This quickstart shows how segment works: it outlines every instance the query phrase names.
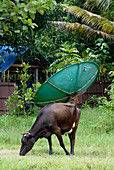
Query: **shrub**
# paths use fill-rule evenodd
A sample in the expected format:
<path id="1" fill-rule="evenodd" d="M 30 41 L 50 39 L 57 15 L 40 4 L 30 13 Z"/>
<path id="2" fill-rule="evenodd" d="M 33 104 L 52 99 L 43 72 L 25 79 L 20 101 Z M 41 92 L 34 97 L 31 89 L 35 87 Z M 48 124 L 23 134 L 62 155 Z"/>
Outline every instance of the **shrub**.
<path id="1" fill-rule="evenodd" d="M 114 110 L 114 83 L 112 80 L 112 82 L 108 88 L 104 90 L 108 93 L 108 94 L 110 98 L 110 101 L 108 101 L 106 97 L 102 96 L 104 97 L 98 97 L 98 99 L 95 95 L 90 98 L 88 103 L 87 100 L 84 106 L 83 104 L 83 106 L 89 107 L 89 103 L 93 102 L 96 106 L 98 106 L 100 113 L 99 117 L 98 115 L 97 123 L 94 123 L 94 125 L 92 121 L 91 123 L 91 127 L 96 131 L 106 131 L 104 132 L 108 133 L 114 129 L 113 125 L 114 119 L 114 114 L 113 116 Z"/>
<path id="2" fill-rule="evenodd" d="M 109 87 L 110 87 L 110 90 L 106 89 L 107 92 L 110 97 L 110 101 L 107 100 L 107 98 L 103 98 L 103 100 L 101 104 L 100 103 L 99 108 L 101 111 L 101 115 L 99 115 L 97 123 L 94 125 L 93 126 L 94 129 L 98 130 L 102 130 L 106 132 L 107 133 L 111 131 L 112 129 L 113 131 L 114 126 L 113 128 L 114 117 L 113 112 L 114 114 L 114 84 L 113 81 Z M 101 101 L 101 98 L 100 99 Z"/>
<path id="3" fill-rule="evenodd" d="M 37 109 L 37 106 L 34 105 L 34 98 L 36 91 L 40 86 L 40 85 L 39 81 L 37 84 L 32 84 L 32 87 L 28 88 L 27 87 L 27 82 L 31 76 L 27 72 L 30 66 L 27 64 L 23 63 L 23 67 L 22 72 L 20 79 L 21 84 L 22 88 L 21 91 L 17 85 L 14 85 L 15 89 L 16 89 L 11 96 L 10 95 L 5 103 L 5 104 L 7 107 L 5 108 L 7 109 L 9 114 L 24 114 L 26 116 L 30 114 L 30 113 L 34 111 L 34 113 Z M 33 108 L 34 106 L 34 110 Z"/>

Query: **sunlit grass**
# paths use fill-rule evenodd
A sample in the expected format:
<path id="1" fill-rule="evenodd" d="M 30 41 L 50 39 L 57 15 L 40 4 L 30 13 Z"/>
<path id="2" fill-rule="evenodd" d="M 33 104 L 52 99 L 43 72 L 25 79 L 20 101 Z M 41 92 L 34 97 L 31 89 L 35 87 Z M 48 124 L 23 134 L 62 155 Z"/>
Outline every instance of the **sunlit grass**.
<path id="1" fill-rule="evenodd" d="M 79 156 L 67 156 L 63 154 L 49 156 L 48 153 L 40 152 L 40 153 L 38 152 L 37 154 L 32 151 L 26 156 L 24 157 L 20 157 L 17 152 L 17 150 L 2 150 L 0 153 L 0 160 L 1 164 L 0 165 L 0 169 L 10 169 L 15 170 L 20 169 L 18 170 L 25 169 L 57 169 L 57 170 L 61 169 L 62 170 L 67 169 L 71 170 L 69 169 L 106 169 L 113 170 L 113 159 L 112 159 L 108 157 L 101 157 L 95 156 L 97 157 L 90 155 L 92 156 L 87 156 L 83 155 Z M 2 154 L 2 158 L 1 156 Z"/>
<path id="2" fill-rule="evenodd" d="M 11 169 L 12 170 L 38 169 L 63 170 L 69 169 L 68 170 L 80 169 L 84 170 L 89 169 L 101 170 L 103 169 L 110 170 L 114 170 L 113 161 L 114 161 L 113 146 L 113 132 L 108 133 L 95 131 L 92 129 L 91 124 L 97 123 L 97 118 L 99 114 L 101 114 L 98 108 L 92 109 L 83 109 L 81 114 L 81 118 L 77 132 L 76 136 L 75 151 L 75 156 L 66 156 L 64 150 L 60 146 L 58 141 L 55 135 L 52 136 L 53 152 L 54 154 L 50 156 L 48 153 L 49 152 L 49 148 L 48 144 L 47 139 L 39 139 L 35 144 L 33 148 L 27 155 L 23 157 L 19 156 L 19 152 L 21 144 L 21 134 L 29 130 L 37 117 L 32 116 L 27 118 L 22 117 L 10 116 L 7 117 L 3 116 L 0 117 L 0 170 L 7 170 Z M 66 147 L 70 152 L 70 144 L 68 136 L 63 136 L 63 139 Z"/>

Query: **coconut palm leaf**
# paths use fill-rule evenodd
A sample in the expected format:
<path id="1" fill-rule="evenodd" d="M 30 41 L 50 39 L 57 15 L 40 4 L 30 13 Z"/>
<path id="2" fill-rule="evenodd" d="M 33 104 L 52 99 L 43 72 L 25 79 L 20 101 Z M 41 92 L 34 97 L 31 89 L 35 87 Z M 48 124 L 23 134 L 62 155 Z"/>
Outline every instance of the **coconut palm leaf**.
<path id="1" fill-rule="evenodd" d="M 97 8 L 97 9 L 102 11 L 106 11 L 111 3 L 111 1 L 109 0 L 87 0 L 84 4 L 84 8 L 85 8 L 91 11 L 95 8 Z"/>
<path id="2" fill-rule="evenodd" d="M 108 34 L 114 34 L 114 22 L 109 21 L 108 19 L 104 18 L 99 15 L 94 14 L 86 10 L 80 8 L 76 6 L 72 6 L 64 5 L 64 10 L 69 13 L 74 15 L 76 18 L 80 19 L 83 24 L 85 24 L 90 27 L 94 29 L 94 30 L 98 30 Z"/>
<path id="3" fill-rule="evenodd" d="M 114 41 L 114 37 L 111 35 L 101 31 L 92 29 L 92 28 L 86 25 L 78 23 L 70 23 L 66 22 L 52 21 L 52 22 L 57 28 L 58 29 L 62 30 L 63 32 L 70 31 L 74 31 L 72 32 L 77 31 L 78 31 L 81 37 L 85 38 L 85 39 L 93 41 L 98 38 L 102 38 L 101 37 L 105 40 L 112 41 Z"/>

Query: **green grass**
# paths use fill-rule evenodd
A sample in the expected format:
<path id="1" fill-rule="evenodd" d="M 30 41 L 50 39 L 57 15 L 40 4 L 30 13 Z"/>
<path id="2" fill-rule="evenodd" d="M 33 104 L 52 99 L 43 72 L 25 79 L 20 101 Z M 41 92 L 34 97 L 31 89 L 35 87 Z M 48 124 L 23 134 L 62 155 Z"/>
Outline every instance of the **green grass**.
<path id="1" fill-rule="evenodd" d="M 48 147 L 48 143 L 46 139 L 39 139 L 31 151 L 27 155 L 23 157 L 19 156 L 19 152 L 21 145 L 21 134 L 29 130 L 34 122 L 36 118 L 31 116 L 27 118 L 21 117 L 11 116 L 5 117 L 7 116 L 1 116 L 0 119 L 0 170 L 12 170 L 39 169 L 43 170 L 47 169 L 52 170 L 67 170 L 65 169 L 72 170 L 76 169 L 79 170 L 84 170 L 88 169 L 97 170 L 113 170 L 114 168 L 113 164 L 114 160 L 113 150 L 114 146 L 113 135 L 113 130 L 108 133 L 104 131 L 100 131 L 93 129 L 93 125 L 97 123 L 99 114 L 101 117 L 102 114 L 97 107 L 93 109 L 82 109 L 81 117 L 79 125 L 76 136 L 75 151 L 75 156 L 66 156 L 64 151 L 60 146 L 58 140 L 54 134 L 52 138 L 53 149 L 54 155 L 49 156 L 48 151 L 49 151 Z M 70 151 L 70 145 L 68 136 L 62 136 L 66 147 Z"/>

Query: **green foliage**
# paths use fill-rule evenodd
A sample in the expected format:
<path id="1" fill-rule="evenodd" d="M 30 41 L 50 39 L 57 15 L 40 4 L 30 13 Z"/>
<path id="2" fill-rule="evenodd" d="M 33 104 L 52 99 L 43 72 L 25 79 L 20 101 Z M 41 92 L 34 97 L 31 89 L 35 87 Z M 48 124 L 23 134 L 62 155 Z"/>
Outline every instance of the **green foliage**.
<path id="1" fill-rule="evenodd" d="M 90 109 L 89 103 L 86 99 L 85 103 L 83 103 L 82 108 Z"/>
<path id="2" fill-rule="evenodd" d="M 59 70 L 65 67 L 66 66 L 70 65 L 71 64 L 78 63 L 82 61 L 81 57 L 76 53 L 80 53 L 79 52 L 77 49 L 76 47 L 75 49 L 75 43 L 74 43 L 70 45 L 69 42 L 66 42 L 64 45 L 63 43 L 59 49 L 61 52 L 56 53 L 55 55 L 57 58 L 50 66 L 50 70 L 54 72 L 57 70 Z"/>
<path id="3" fill-rule="evenodd" d="M 71 24 L 69 22 L 69 26 L 70 24 L 71 26 L 72 30 L 79 29 L 79 33 L 80 32 L 86 32 L 82 29 L 85 28 L 88 30 L 85 35 L 84 33 L 81 35 L 86 39 L 90 38 L 92 42 L 92 38 L 94 39 L 100 37 L 98 38 L 103 37 L 103 39 L 106 39 L 110 41 L 112 40 L 113 42 L 113 22 L 112 22 L 109 20 L 93 13 L 87 11 L 83 9 L 76 6 L 71 6 L 65 5 L 63 4 L 64 9 L 65 7 L 66 12 L 67 12 L 75 16 L 78 21 L 77 23 L 74 23 L 75 24 L 79 25 L 79 23 L 81 24 L 80 28 L 78 27 L 74 27 L 73 22 L 72 24 L 71 22 Z M 91 34 L 91 38 L 90 36 L 89 34 Z M 97 33 L 97 37 L 96 34 L 96 32 Z M 93 35 L 94 33 L 95 35 Z"/>
<path id="4" fill-rule="evenodd" d="M 91 97 L 87 100 L 90 100 L 86 103 L 90 104 L 93 103 L 94 105 L 98 107 L 98 106 L 103 105 L 104 105 L 104 104 L 107 99 L 105 96 L 98 97 L 95 95 L 91 95 L 93 96 L 89 96 Z"/>
<path id="5" fill-rule="evenodd" d="M 35 43 L 38 48 L 46 57 L 49 61 L 51 63 L 52 63 L 57 59 L 59 58 L 54 54 L 60 52 L 59 48 L 61 47 L 61 44 L 65 44 L 68 40 L 69 44 L 70 45 L 71 45 L 75 42 L 79 43 L 78 48 L 79 51 L 81 51 L 82 51 L 84 47 L 79 41 L 79 37 L 77 36 L 79 36 L 77 32 L 74 34 L 73 34 L 70 32 L 66 33 L 62 31 L 59 30 L 53 26 L 49 24 L 50 25 L 47 25 L 45 29 L 38 30 L 40 31 L 38 32 L 37 32 Z M 79 56 L 82 53 L 80 52 Z M 63 14 L 59 13 L 61 14 L 60 16 Z"/>
<path id="6" fill-rule="evenodd" d="M 96 40 L 95 43 L 95 47 L 93 49 L 89 48 L 87 48 L 83 54 L 83 56 L 85 59 L 86 60 L 91 60 L 98 63 L 99 65 L 103 64 L 105 65 L 108 59 L 109 61 L 111 60 L 112 62 L 112 57 L 110 55 L 109 48 L 107 44 L 107 42 L 106 44 L 102 38 L 100 38 Z"/>
<path id="7" fill-rule="evenodd" d="M 89 98 L 88 99 L 88 103 L 86 100 L 86 104 L 91 104 L 92 102 L 95 106 L 100 107 L 102 106 L 104 109 L 109 110 L 113 112 L 114 110 L 114 83 L 112 80 L 112 82 L 105 90 L 105 94 L 106 92 L 109 96 L 110 100 L 106 99 L 108 98 L 104 96 L 96 97 L 98 96 L 94 95 Z M 113 73 L 112 74 L 113 76 Z"/>
<path id="8" fill-rule="evenodd" d="M 109 109 L 109 110 L 102 106 L 99 106 L 99 111 L 100 109 L 101 113 L 98 117 L 96 124 L 93 124 L 91 121 L 91 126 L 93 129 L 93 131 L 98 132 L 104 132 L 108 133 L 114 130 L 113 123 L 114 125 L 114 113 L 113 115 L 114 111 L 114 108 L 113 110 Z M 106 102 L 106 107 L 108 105 L 109 107 L 109 102 L 108 104 L 106 100 L 105 104 Z"/>
<path id="9" fill-rule="evenodd" d="M 82 58 L 83 56 L 84 60 L 88 60 L 98 63 L 100 67 L 99 66 L 100 70 L 100 74 L 101 78 L 106 72 L 108 74 L 110 70 L 111 72 L 113 65 L 112 61 L 113 59 L 112 55 L 111 57 L 110 54 L 110 50 L 108 44 L 106 43 L 105 42 L 102 38 L 100 38 L 95 41 L 95 46 L 92 48 L 87 48 L 82 54 Z"/>
<path id="10" fill-rule="evenodd" d="M 84 4 L 84 8 L 88 10 L 97 14 L 100 14 L 108 19 L 113 21 L 113 9 L 112 11 L 113 4 L 113 0 L 87 0 Z"/>
<path id="11" fill-rule="evenodd" d="M 55 0 L 38 0 L 40 1 L 32 0 L 25 1 L 23 0 L 22 1 L 16 0 L 13 1 L 9 0 L 3 0 L 5 1 L 0 1 L 0 36 L 3 44 L 4 42 L 13 44 L 15 40 L 15 42 L 21 44 L 19 43 L 23 43 L 24 39 L 25 41 L 24 43 L 31 40 L 34 37 L 35 33 L 33 30 L 37 27 L 38 27 L 37 20 L 35 20 L 37 14 L 44 15 L 44 13 L 48 11 L 53 9 L 53 5 L 57 3 L 56 2 Z"/>
<path id="12" fill-rule="evenodd" d="M 84 108 L 86 105 L 86 109 L 88 105 L 89 108 L 89 104 L 92 102 L 97 106 L 98 106 L 100 113 L 98 116 L 97 121 L 94 125 L 91 121 L 91 126 L 94 130 L 95 131 L 103 131 L 107 133 L 108 133 L 113 130 L 114 130 L 113 123 L 114 125 L 114 113 L 113 115 L 114 111 L 114 82 L 112 82 L 110 86 L 106 89 L 106 91 L 108 94 L 110 98 L 110 101 L 108 101 L 106 97 L 102 96 L 104 97 L 96 97 L 95 95 L 90 97 L 88 102 L 86 101 L 85 105 L 83 105 Z"/>
<path id="13" fill-rule="evenodd" d="M 32 87 L 28 88 L 27 87 L 27 80 L 28 82 L 31 76 L 27 72 L 30 66 L 27 64 L 23 63 L 23 67 L 21 77 L 20 76 L 21 88 L 22 88 L 21 91 L 17 85 L 14 85 L 14 86 L 16 90 L 13 93 L 11 97 L 10 95 L 5 103 L 7 105 L 7 109 L 9 114 L 24 114 L 26 116 L 30 114 L 34 111 L 34 113 L 36 109 L 37 111 L 37 109 L 36 105 L 33 110 L 34 102 L 34 98 L 36 91 L 40 86 L 41 85 L 38 81 L 37 85 L 33 84 L 32 83 Z M 26 108 L 27 106 L 28 110 L 26 112 Z"/>

